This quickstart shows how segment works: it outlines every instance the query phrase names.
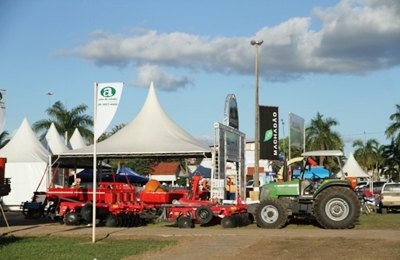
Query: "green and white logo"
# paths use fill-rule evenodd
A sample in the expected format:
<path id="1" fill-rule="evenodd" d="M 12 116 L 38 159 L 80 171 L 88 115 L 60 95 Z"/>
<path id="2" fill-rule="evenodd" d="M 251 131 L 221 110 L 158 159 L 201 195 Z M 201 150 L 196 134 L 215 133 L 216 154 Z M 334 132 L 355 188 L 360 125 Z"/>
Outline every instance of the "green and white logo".
<path id="1" fill-rule="evenodd" d="M 272 129 L 270 129 L 266 131 L 264 136 L 264 140 L 262 141 L 267 142 L 272 139 L 273 135 L 273 133 Z"/>
<path id="2" fill-rule="evenodd" d="M 100 91 L 101 96 L 105 97 L 106 98 L 113 97 L 116 93 L 116 89 L 110 86 L 109 86 L 102 88 Z"/>

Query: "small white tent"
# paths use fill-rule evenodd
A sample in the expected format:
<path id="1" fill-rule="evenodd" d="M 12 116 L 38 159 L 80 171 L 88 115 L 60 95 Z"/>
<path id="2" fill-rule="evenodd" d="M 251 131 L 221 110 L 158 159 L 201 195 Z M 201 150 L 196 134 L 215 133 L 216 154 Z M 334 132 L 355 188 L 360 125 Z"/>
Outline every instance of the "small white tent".
<path id="1" fill-rule="evenodd" d="M 343 171 L 348 174 L 347 175 L 348 177 L 363 178 L 370 178 L 371 176 L 366 173 L 360 166 L 354 157 L 352 153 L 350 153 L 348 158 L 344 166 L 343 167 Z"/>
<path id="2" fill-rule="evenodd" d="M 52 123 L 49 128 L 46 135 L 44 140 L 43 141 L 43 146 L 48 149 L 48 151 L 52 154 L 58 154 L 66 151 L 69 150 L 64 141 L 61 137 L 54 124 L 55 123 Z"/>
<path id="3" fill-rule="evenodd" d="M 78 149 L 86 146 L 86 144 L 78 129 L 79 128 L 76 128 L 73 133 L 69 141 L 69 147 L 72 149 Z"/>
<path id="4" fill-rule="evenodd" d="M 43 146 L 37 138 L 30 126 L 27 119 L 25 118 L 17 131 L 10 141 L 0 151 L 0 157 L 5 157 L 7 160 L 5 167 L 5 177 L 11 178 L 11 193 L 3 198 L 3 204 L 10 210 L 19 210 L 21 203 L 31 199 L 35 190 L 45 191 L 47 186 L 45 174 L 50 154 Z"/>

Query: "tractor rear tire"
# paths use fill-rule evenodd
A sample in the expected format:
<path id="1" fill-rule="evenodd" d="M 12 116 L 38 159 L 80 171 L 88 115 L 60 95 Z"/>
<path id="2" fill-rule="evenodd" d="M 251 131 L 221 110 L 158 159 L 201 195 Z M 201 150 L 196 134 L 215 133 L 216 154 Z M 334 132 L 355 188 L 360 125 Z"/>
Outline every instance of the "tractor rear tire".
<path id="1" fill-rule="evenodd" d="M 106 218 L 105 222 L 105 226 L 110 227 L 117 227 L 119 225 L 118 220 L 118 218 L 114 215 L 110 213 Z"/>
<path id="2" fill-rule="evenodd" d="M 83 219 L 84 220 L 88 223 L 92 223 L 93 215 L 93 204 L 89 203 L 86 203 L 82 208 L 80 212 Z"/>
<path id="3" fill-rule="evenodd" d="M 180 216 L 179 218 L 178 216 L 177 224 L 179 228 L 190 228 L 194 227 L 193 222 L 191 218 L 187 216 Z"/>
<path id="4" fill-rule="evenodd" d="M 284 204 L 281 200 L 273 198 L 269 198 L 259 203 L 256 212 L 256 221 L 258 226 L 262 228 L 272 229 L 281 228 L 285 226 L 287 222 L 288 218 L 288 213 L 286 208 Z"/>
<path id="5" fill-rule="evenodd" d="M 361 209 L 360 202 L 355 192 L 349 188 L 343 187 L 328 187 L 319 194 L 317 196 L 314 203 L 313 209 L 314 215 L 317 221 L 323 228 L 330 229 L 345 229 L 354 228 L 357 222 L 360 215 Z"/>
<path id="6" fill-rule="evenodd" d="M 233 228 L 237 227 L 236 219 L 231 216 L 227 217 L 222 218 L 221 223 L 222 227 L 225 228 Z"/>
<path id="7" fill-rule="evenodd" d="M 66 212 L 64 219 L 64 223 L 67 225 L 79 225 L 81 220 L 81 219 L 80 215 L 76 212 L 68 212 L 67 214 Z"/>
<path id="8" fill-rule="evenodd" d="M 207 224 L 212 220 L 213 216 L 213 214 L 210 208 L 211 207 L 205 206 L 200 206 L 196 211 L 196 218 L 199 220 L 200 224 Z"/>

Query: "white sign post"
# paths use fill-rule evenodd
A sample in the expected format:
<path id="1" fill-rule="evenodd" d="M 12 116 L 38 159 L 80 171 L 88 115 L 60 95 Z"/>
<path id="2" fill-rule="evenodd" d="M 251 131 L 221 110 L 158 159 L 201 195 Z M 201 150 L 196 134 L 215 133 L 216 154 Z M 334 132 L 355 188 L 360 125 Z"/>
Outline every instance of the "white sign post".
<path id="1" fill-rule="evenodd" d="M 95 231 L 96 227 L 96 201 L 97 179 L 97 140 L 101 135 L 105 131 L 112 120 L 118 107 L 123 88 L 123 83 L 119 82 L 115 83 L 94 83 L 94 112 L 93 121 L 94 125 L 93 166 L 93 198 L 92 207 L 92 242 L 95 243 L 96 241 L 96 235 Z"/>
<path id="2" fill-rule="evenodd" d="M 6 90 L 0 89 L 0 135 L 3 132 L 6 119 Z"/>

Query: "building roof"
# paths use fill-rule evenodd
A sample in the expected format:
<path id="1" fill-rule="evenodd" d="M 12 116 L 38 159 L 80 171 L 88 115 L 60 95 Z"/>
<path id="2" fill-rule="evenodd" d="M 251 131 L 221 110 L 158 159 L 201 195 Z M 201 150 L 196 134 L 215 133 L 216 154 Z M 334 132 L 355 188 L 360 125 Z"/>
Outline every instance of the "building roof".
<path id="1" fill-rule="evenodd" d="M 180 170 L 180 163 L 178 162 L 161 162 L 151 167 L 150 172 L 151 175 L 176 175 Z"/>

